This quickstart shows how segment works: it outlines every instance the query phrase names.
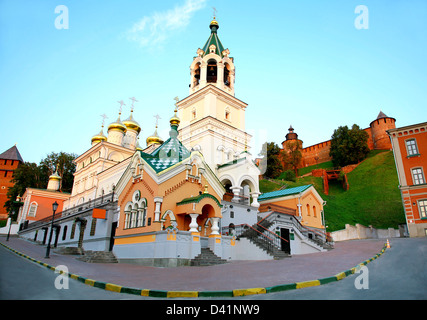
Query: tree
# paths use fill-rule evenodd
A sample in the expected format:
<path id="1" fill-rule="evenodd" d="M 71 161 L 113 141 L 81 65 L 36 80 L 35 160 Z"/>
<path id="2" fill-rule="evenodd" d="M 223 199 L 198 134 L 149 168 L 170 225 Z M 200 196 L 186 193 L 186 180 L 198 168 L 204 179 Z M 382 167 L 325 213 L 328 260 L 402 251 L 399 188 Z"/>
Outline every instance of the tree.
<path id="1" fill-rule="evenodd" d="M 341 126 L 334 130 L 331 141 L 330 155 L 334 166 L 345 166 L 351 164 L 355 164 L 365 159 L 369 152 L 369 148 L 367 142 L 369 135 L 357 125 L 355 123 L 350 130 L 347 126 Z"/>
<path id="2" fill-rule="evenodd" d="M 301 148 L 301 144 L 297 141 L 299 140 L 289 140 L 291 141 L 286 141 L 286 150 L 281 151 L 281 158 L 283 159 L 284 167 L 285 170 L 292 169 L 295 173 L 295 175 L 298 175 L 298 168 L 301 162 L 302 157 Z"/>
<path id="3" fill-rule="evenodd" d="M 60 185 L 60 189 L 64 192 L 71 192 L 73 184 L 74 177 L 74 173 L 76 169 L 76 164 L 75 166 L 74 159 L 78 156 L 74 154 L 70 154 L 62 152 L 58 153 L 52 152 L 51 154 L 47 155 L 47 157 L 40 162 L 40 169 L 43 173 L 45 180 L 46 186 L 48 181 L 48 177 L 57 169 L 59 174 L 62 178 Z"/>
<path id="4" fill-rule="evenodd" d="M 264 174 L 265 177 L 274 178 L 278 177 L 281 173 L 283 171 L 283 167 L 281 162 L 280 159 L 280 151 L 281 149 L 273 142 L 267 142 L 263 144 L 262 152 L 259 154 L 262 156 L 267 160 L 265 173 Z"/>
<path id="5" fill-rule="evenodd" d="M 12 182 L 14 182 L 14 186 L 9 188 L 7 192 L 7 196 L 8 200 L 5 202 L 4 206 L 9 213 L 14 213 L 14 216 L 11 218 L 16 220 L 18 209 L 19 211 L 19 205 L 16 201 L 17 197 L 23 195 L 27 187 L 42 188 L 42 180 L 41 173 L 36 163 L 25 162 L 16 168 L 13 173 L 13 177 Z"/>
<path id="6" fill-rule="evenodd" d="M 14 186 L 10 188 L 7 193 L 8 200 L 6 201 L 4 206 L 8 213 L 15 212 L 15 219 L 20 205 L 16 202 L 16 198 L 23 195 L 27 187 L 28 188 L 33 188 L 46 189 L 50 175 L 55 172 L 57 165 L 58 167 L 58 173 L 62 178 L 60 188 L 61 191 L 66 192 L 71 192 L 73 184 L 74 174 L 76 168 L 74 160 L 77 156 L 73 154 L 64 153 L 64 152 L 57 153 L 52 152 L 45 159 L 41 160 L 40 164 L 26 162 L 22 164 L 16 169 L 14 170 L 12 182 L 14 182 Z"/>

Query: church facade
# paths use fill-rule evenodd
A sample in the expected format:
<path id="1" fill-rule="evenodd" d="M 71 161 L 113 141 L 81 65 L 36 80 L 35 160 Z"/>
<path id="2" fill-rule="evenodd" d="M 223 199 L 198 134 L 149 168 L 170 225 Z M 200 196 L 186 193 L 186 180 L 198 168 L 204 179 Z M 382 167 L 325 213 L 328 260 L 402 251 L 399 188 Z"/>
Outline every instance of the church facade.
<path id="1" fill-rule="evenodd" d="M 172 266 L 187 265 L 208 251 L 222 261 L 241 259 L 281 259 L 286 248 L 286 255 L 323 251 L 323 247 L 318 245 L 319 240 L 325 241 L 325 235 L 319 235 L 315 241 L 310 235 L 309 224 L 303 225 L 296 209 L 282 209 L 280 203 L 273 208 L 270 204 L 259 214 L 259 170 L 250 153 L 250 136 L 245 130 L 245 113 L 248 105 L 234 96 L 235 65 L 229 50 L 224 48 L 218 37 L 219 23 L 214 18 L 209 25 L 211 31 L 208 40 L 198 51 L 190 66 L 191 83 L 188 97 L 176 100 L 174 113 L 169 121 L 170 127 L 169 136 L 165 141 L 157 135 L 157 123 L 155 132 L 146 139 L 147 145 L 144 149 L 139 145 L 140 125 L 133 117 L 133 104 L 136 100 L 132 98 L 131 115 L 125 120 L 121 120 L 121 107 L 117 120 L 108 125 L 106 136 L 103 132 L 104 123 L 100 132 L 92 137 L 90 148 L 76 159 L 76 168 L 72 192 L 63 203 L 63 210 L 55 216 L 54 232 L 57 246 L 63 248 L 75 248 L 77 252 L 99 251 L 112 253 L 119 262 L 135 263 L 154 266 Z M 37 233 L 43 229 L 46 235 L 51 226 L 41 221 L 26 224 L 19 236 L 40 242 Z M 281 229 L 297 229 L 295 238 L 283 237 L 275 231 Z M 322 225 L 317 219 L 316 224 L 311 226 L 321 231 Z M 265 250 L 256 246 L 257 242 L 266 246 Z"/>

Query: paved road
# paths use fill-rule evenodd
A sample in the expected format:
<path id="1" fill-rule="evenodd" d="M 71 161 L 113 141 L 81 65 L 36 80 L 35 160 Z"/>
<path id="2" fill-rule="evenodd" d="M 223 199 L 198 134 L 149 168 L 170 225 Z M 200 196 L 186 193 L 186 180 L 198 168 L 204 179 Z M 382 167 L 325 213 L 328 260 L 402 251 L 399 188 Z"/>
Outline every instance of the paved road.
<path id="1" fill-rule="evenodd" d="M 120 299 L 127 297 L 120 294 L 91 287 L 79 282 L 75 280 L 69 279 L 69 289 L 63 289 L 59 290 L 55 288 L 55 280 L 60 275 L 56 273 L 13 253 L 0 245 L 0 300 L 67 300 Z M 60 284 L 65 282 L 57 280 Z"/>
<path id="2" fill-rule="evenodd" d="M 365 277 L 363 283 L 368 285 L 370 289 L 355 289 L 355 281 L 359 275 L 352 275 L 340 281 L 320 286 L 269 294 L 264 294 L 235 298 L 237 301 L 246 300 L 285 300 L 306 299 L 310 300 L 321 299 L 367 299 L 419 299 L 423 300 L 427 299 L 427 238 L 418 238 L 416 239 L 392 239 L 392 248 L 387 250 L 381 257 L 367 265 L 368 273 L 360 273 Z M 88 286 L 69 278 L 69 290 L 59 290 L 55 288 L 55 281 L 59 275 L 54 272 L 17 255 L 0 246 L 0 299 L 59 299 L 64 300 L 73 299 L 88 300 L 99 299 L 107 300 L 128 299 L 154 299 L 149 297 L 140 297 L 133 295 L 115 293 Z M 167 269 L 154 269 L 150 272 L 159 272 Z M 341 257 L 346 258 L 345 253 L 340 253 Z M 276 284 L 288 283 L 282 281 Z M 90 264 L 86 267 L 95 267 Z M 299 271 L 304 274 L 304 269 Z M 232 266 L 223 266 L 227 268 Z"/>
<path id="3" fill-rule="evenodd" d="M 412 238 L 410 239 L 392 239 L 393 245 L 378 259 L 367 265 L 367 271 L 362 271 L 358 274 L 352 275 L 342 280 L 324 285 L 296 290 L 288 291 L 256 296 L 255 299 L 279 300 L 314 300 L 318 299 L 339 300 L 427 300 L 427 238 Z M 355 283 L 359 285 L 369 284 L 367 289 L 357 289 Z M 242 299 L 248 298 L 253 299 L 249 296 Z M 367 280 L 364 275 L 368 275 Z"/>

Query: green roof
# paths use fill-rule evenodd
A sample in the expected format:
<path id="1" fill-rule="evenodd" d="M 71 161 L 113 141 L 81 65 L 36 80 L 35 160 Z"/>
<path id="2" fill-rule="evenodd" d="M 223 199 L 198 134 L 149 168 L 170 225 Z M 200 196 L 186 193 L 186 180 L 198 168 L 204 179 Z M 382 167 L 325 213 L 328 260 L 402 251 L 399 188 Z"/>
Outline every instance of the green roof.
<path id="1" fill-rule="evenodd" d="M 222 208 L 222 206 L 218 199 L 212 195 L 207 193 L 203 193 L 197 196 L 184 199 L 176 204 L 178 205 L 182 205 L 190 203 L 199 203 L 202 199 L 207 198 L 212 198 L 217 203 L 220 208 Z"/>
<path id="2" fill-rule="evenodd" d="M 211 52 L 209 52 L 209 48 L 213 43 L 216 47 L 215 53 L 223 58 L 222 52 L 224 51 L 224 47 L 219 39 L 217 34 L 217 30 L 219 27 L 216 23 L 216 25 L 211 23 L 210 27 L 211 29 L 211 34 L 204 46 L 201 48 L 204 52 L 203 57 Z"/>
<path id="3" fill-rule="evenodd" d="M 246 159 L 244 158 L 239 158 L 237 159 L 233 159 L 232 161 L 219 165 L 218 164 L 218 169 L 221 168 L 226 167 L 231 165 L 236 164 Z"/>
<path id="4" fill-rule="evenodd" d="M 292 188 L 287 188 L 282 190 L 278 190 L 266 193 L 261 194 L 258 198 L 258 201 L 268 200 L 269 199 L 287 196 L 297 194 L 306 190 L 313 185 L 310 185 L 312 184 L 308 185 L 305 185 Z"/>
<path id="5" fill-rule="evenodd" d="M 170 138 L 166 141 L 151 154 L 145 153 L 140 151 L 141 156 L 150 166 L 157 173 L 161 172 L 189 157 L 190 153 L 182 144 L 177 138 L 178 134 L 177 130 L 171 125 Z"/>

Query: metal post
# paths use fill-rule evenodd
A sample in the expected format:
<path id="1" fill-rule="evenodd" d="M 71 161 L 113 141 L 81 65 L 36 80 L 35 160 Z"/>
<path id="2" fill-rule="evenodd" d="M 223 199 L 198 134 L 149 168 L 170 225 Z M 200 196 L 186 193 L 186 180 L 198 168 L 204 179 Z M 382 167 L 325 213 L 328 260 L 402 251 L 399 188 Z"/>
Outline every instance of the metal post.
<path id="1" fill-rule="evenodd" d="M 53 230 L 54 216 L 58 206 L 58 203 L 55 201 L 52 205 L 53 211 L 51 223 L 51 227 L 49 237 L 46 253 L 45 259 L 46 258 L 50 258 L 49 253 L 50 255 L 50 245 L 51 243 Z"/>

